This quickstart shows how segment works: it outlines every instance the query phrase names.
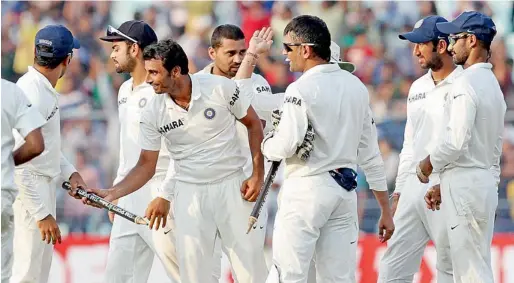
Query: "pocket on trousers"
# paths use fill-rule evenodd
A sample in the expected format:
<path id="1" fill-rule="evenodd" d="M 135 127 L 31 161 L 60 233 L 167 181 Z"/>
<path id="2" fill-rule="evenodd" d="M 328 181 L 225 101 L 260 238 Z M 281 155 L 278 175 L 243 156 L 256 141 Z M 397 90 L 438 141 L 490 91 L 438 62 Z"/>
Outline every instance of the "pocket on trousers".
<path id="1" fill-rule="evenodd" d="M 454 207 L 458 216 L 464 216 L 468 217 L 472 216 L 477 221 L 488 221 L 492 212 L 493 214 L 496 208 L 494 207 L 491 201 L 491 190 L 495 189 L 490 186 L 480 185 L 469 187 L 456 186 L 451 183 L 449 190 Z"/>

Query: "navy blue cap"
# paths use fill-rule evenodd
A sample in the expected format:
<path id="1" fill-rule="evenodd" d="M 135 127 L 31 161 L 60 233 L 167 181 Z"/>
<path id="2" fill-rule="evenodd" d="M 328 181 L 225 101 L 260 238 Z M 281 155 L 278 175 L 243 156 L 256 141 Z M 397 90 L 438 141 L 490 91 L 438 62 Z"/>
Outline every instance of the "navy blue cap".
<path id="1" fill-rule="evenodd" d="M 448 22 L 446 19 L 440 16 L 428 16 L 418 21 L 415 25 L 413 31 L 409 32 L 399 35 L 399 38 L 403 40 L 407 40 L 413 43 L 422 43 L 429 42 L 441 38 L 445 38 L 449 35 L 442 32 L 436 28 L 436 23 L 441 23 Z"/>
<path id="2" fill-rule="evenodd" d="M 41 46 L 45 46 L 50 47 L 51 51 L 47 52 L 41 51 L 36 48 L 36 54 L 39 56 L 53 58 L 62 58 L 73 52 L 73 49 L 79 49 L 80 45 L 79 41 L 73 37 L 72 33 L 65 27 L 61 25 L 48 25 L 42 29 L 37 32 L 35 39 L 35 43 L 36 47 Z"/>
<path id="3" fill-rule="evenodd" d="M 122 23 L 118 29 L 116 29 L 111 26 L 108 27 L 106 36 L 100 38 L 101 40 L 109 42 L 122 41 L 126 40 L 131 41 L 138 44 L 143 49 L 147 46 L 151 44 L 156 43 L 158 40 L 157 36 L 154 30 L 146 22 L 137 20 L 131 20 L 126 22 Z"/>
<path id="4" fill-rule="evenodd" d="M 456 34 L 466 32 L 466 33 L 475 34 L 479 39 L 484 41 L 491 42 L 496 34 L 497 32 L 495 24 L 491 18 L 481 13 L 474 11 L 462 12 L 456 19 L 451 22 L 445 23 L 441 23 L 437 24 L 437 29 L 445 33 L 452 34 Z"/>

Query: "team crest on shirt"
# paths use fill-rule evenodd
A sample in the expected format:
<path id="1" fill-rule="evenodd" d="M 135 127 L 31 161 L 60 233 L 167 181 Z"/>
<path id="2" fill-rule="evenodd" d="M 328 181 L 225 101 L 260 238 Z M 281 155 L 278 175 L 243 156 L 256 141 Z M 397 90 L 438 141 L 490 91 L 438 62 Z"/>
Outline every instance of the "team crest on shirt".
<path id="1" fill-rule="evenodd" d="M 212 108 L 207 108 L 206 110 L 205 108 L 204 114 L 205 118 L 209 119 L 210 120 L 214 118 L 216 114 L 215 110 Z"/>
<path id="2" fill-rule="evenodd" d="M 147 99 L 143 97 L 144 98 L 141 98 L 138 104 L 140 108 L 141 108 L 145 107 L 147 103 Z"/>

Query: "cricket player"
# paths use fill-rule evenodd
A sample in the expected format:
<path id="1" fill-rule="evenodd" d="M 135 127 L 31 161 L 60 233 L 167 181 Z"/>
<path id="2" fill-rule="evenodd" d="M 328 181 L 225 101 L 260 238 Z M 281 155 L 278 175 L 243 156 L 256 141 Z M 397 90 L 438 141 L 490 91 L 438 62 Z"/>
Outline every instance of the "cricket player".
<path id="1" fill-rule="evenodd" d="M 478 12 L 464 12 L 451 22 L 437 24 L 437 28 L 440 32 L 449 34 L 450 48 L 455 64 L 464 66 L 464 72 L 454 80 L 446 102 L 444 121 L 445 128 L 440 141 L 429 155 L 418 164 L 417 173 L 419 180 L 424 183 L 429 183 L 432 178 L 431 172 L 440 172 L 440 187 L 432 188 L 426 194 L 427 205 L 433 210 L 441 209 L 443 217 L 446 221 L 446 229 L 449 240 L 450 252 L 454 275 L 454 282 L 477 282 L 490 283 L 494 282 L 491 264 L 491 245 L 493 234 L 495 212 L 498 204 L 498 195 L 497 188 L 499 181 L 500 169 L 499 165 L 502 148 L 502 137 L 506 107 L 503 94 L 496 78 L 491 69 L 492 65 L 488 62 L 491 42 L 496 34 L 496 26 L 490 17 Z"/>
<path id="2" fill-rule="evenodd" d="M 141 149 L 138 143 L 139 128 L 141 114 L 150 101 L 155 95 L 152 86 L 146 83 L 146 71 L 144 67 L 143 51 L 146 46 L 157 42 L 157 37 L 154 31 L 146 22 L 132 20 L 123 23 L 117 30 L 110 25 L 107 30 L 107 35 L 99 39 L 112 43 L 111 58 L 114 62 L 117 73 L 130 73 L 132 77 L 121 85 L 118 95 L 118 109 L 120 124 L 120 157 L 117 175 L 114 184 L 122 180 L 137 163 Z M 147 282 L 153 264 L 154 254 L 158 256 L 171 279 L 179 282 L 179 273 L 174 244 L 174 233 L 167 229 L 159 231 L 152 231 L 143 226 L 132 223 L 109 212 L 110 219 L 114 218 L 110 240 L 108 257 L 106 269 L 106 282 L 110 283 L 141 282 Z M 140 190 L 119 199 L 118 204 L 121 207 L 138 215 L 144 215 L 145 210 L 152 199 L 158 192 L 170 166 L 170 155 L 165 151 L 160 150 L 154 176 Z"/>
<path id="3" fill-rule="evenodd" d="M 150 220 L 150 228 L 165 226 L 172 199 L 175 224 L 176 249 L 179 261 L 181 282 L 210 282 L 211 273 L 204 270 L 212 270 L 213 264 L 212 258 L 216 234 L 220 235 L 222 245 L 227 252 L 238 282 L 263 282 L 267 276 L 263 250 L 259 249 L 259 243 L 254 243 L 246 233 L 247 218 L 259 193 L 264 177 L 263 157 L 259 147 L 263 137 L 261 122 L 250 104 L 250 100 L 239 88 L 235 82 L 224 77 L 207 74 L 189 74 L 187 55 L 175 41 L 168 39 L 147 47 L 144 52 L 145 68 L 148 73 L 147 80 L 158 94 L 142 113 L 139 138 L 142 149 L 138 163 L 123 180 L 109 190 L 90 190 L 109 200 L 113 200 L 139 189 L 154 174 L 163 135 L 166 140 L 166 147 L 174 162 L 174 173 L 163 186 L 163 193 L 151 202 L 145 213 Z M 253 162 L 252 176 L 247 179 L 242 170 L 247 158 L 242 153 L 235 126 L 238 121 L 247 127 Z M 271 32 L 267 31 L 256 40 L 255 53 L 246 55 L 255 65 L 254 57 L 271 47 Z M 246 83 L 252 83 L 249 78 Z"/>
<path id="4" fill-rule="evenodd" d="M 246 91 L 246 95 L 250 96 L 250 102 L 261 121 L 265 133 L 272 129 L 272 114 L 274 110 L 280 109 L 283 101 L 283 93 L 273 94 L 269 83 L 260 75 L 253 73 L 255 65 L 247 64 L 241 69 L 242 63 L 247 50 L 244 33 L 237 25 L 225 24 L 215 28 L 210 39 L 211 45 L 208 50 L 209 55 L 213 62 L 197 73 L 218 75 L 234 80 L 240 87 L 240 91 Z M 243 155 L 248 158 L 243 168 L 244 173 L 249 177 L 252 173 L 252 157 L 248 139 L 248 133 L 245 126 L 241 123 L 236 123 L 238 137 L 240 142 Z M 264 250 L 268 214 L 265 206 L 263 208 L 257 223 L 253 226 L 253 230 L 249 235 L 255 242 L 261 244 L 260 248 Z M 215 253 L 217 257 L 221 257 L 221 244 L 218 238 L 215 245 Z M 249 78 L 251 79 L 251 84 L 239 83 Z M 269 170 L 270 163 L 265 162 L 265 173 Z M 236 76 L 242 72 L 246 73 L 244 77 Z M 221 259 L 219 262 L 219 269 L 221 274 Z M 248 84 L 248 88 L 244 87 Z"/>
<path id="5" fill-rule="evenodd" d="M 284 54 L 289 59 L 291 71 L 305 73 L 287 88 L 281 116 L 277 129 L 267 135 L 261 146 L 263 154 L 270 160 L 286 160 L 285 179 L 279 196 L 273 241 L 273 264 L 267 282 L 307 282 L 310 261 L 315 256 L 317 282 L 355 282 L 356 256 L 359 231 L 358 227 L 355 171 L 358 164 L 364 170 L 381 208 L 382 214 L 379 225 L 381 243 L 387 241 L 395 230 L 389 206 L 384 166 L 378 147 L 376 131 L 369 106 L 369 95 L 363 83 L 349 72 L 341 70 L 337 64 L 330 63 L 330 33 L 325 23 L 317 17 L 304 15 L 293 18 L 284 29 Z"/>
<path id="6" fill-rule="evenodd" d="M 11 283 L 25 282 L 47 282 L 53 255 L 53 244 L 61 241 L 60 231 L 55 219 L 56 211 L 56 189 L 63 180 L 69 180 L 73 188 L 80 186 L 87 188 L 82 178 L 73 165 L 68 162 L 61 152 L 60 117 L 58 102 L 59 94 L 54 88 L 57 82 L 64 74 L 73 56 L 73 50 L 81 46 L 68 29 L 61 25 L 48 25 L 36 33 L 35 44 L 34 65 L 28 67 L 28 72 L 17 81 L 17 85 L 23 90 L 32 105 L 48 121 L 42 127 L 45 148 L 42 154 L 28 162 L 17 166 L 15 170 L 15 183 L 20 191 L 13 205 L 15 227 L 14 232 L 14 247 L 15 251 Z M 20 145 L 23 140 L 17 139 L 15 144 Z"/>
<path id="7" fill-rule="evenodd" d="M 379 282 L 412 282 L 414 275 L 419 269 L 426 245 L 430 239 L 435 243 L 437 254 L 437 282 L 453 282 L 449 245 L 445 224 L 445 219 L 441 212 L 427 211 L 423 196 L 431 186 L 439 186 L 439 177 L 437 173 L 433 175 L 429 184 L 424 184 L 419 181 L 416 175 L 416 167 L 418 162 L 433 150 L 439 141 L 443 120 L 445 102 L 451 89 L 452 83 L 463 71 L 462 67 L 457 67 L 453 62 L 451 54 L 447 51 L 448 43 L 447 35 L 437 30 L 436 23 L 448 22 L 441 16 L 429 16 L 418 21 L 412 31 L 399 35 L 400 39 L 409 41 L 414 44 L 413 55 L 417 57 L 421 68 L 428 69 L 427 73 L 412 83 L 407 100 L 407 120 L 395 189 L 393 196 L 393 211 L 396 231 L 388 243 L 387 249 L 381 260 L 379 275 Z"/>
<path id="8" fill-rule="evenodd" d="M 1 269 L 1 283 L 8 283 L 11 276 L 13 259 L 13 251 L 14 215 L 12 206 L 17 194 L 17 189 L 14 182 L 14 167 L 29 161 L 41 154 L 44 150 L 44 141 L 41 132 L 41 128 L 46 122 L 39 112 L 32 105 L 28 100 L 22 90 L 15 84 L 3 79 L 1 80 L 2 134 L 2 159 L 1 163 L 2 169 L 1 190 L 2 194 L 1 199 Z M 13 128 L 21 134 L 25 141 L 23 145 L 14 152 L 15 139 L 13 133 Z"/>
<path id="9" fill-rule="evenodd" d="M 341 49 L 339 45 L 333 41 L 331 41 L 330 50 L 331 54 L 330 59 L 330 63 L 338 64 L 339 67 L 343 70 L 350 72 L 350 73 L 354 73 L 356 69 L 356 67 L 353 63 L 344 61 L 343 62 L 340 55 Z M 316 279 L 316 275 L 315 258 L 313 257 L 312 261 L 309 268 L 307 283 L 313 283 L 317 282 Z"/>

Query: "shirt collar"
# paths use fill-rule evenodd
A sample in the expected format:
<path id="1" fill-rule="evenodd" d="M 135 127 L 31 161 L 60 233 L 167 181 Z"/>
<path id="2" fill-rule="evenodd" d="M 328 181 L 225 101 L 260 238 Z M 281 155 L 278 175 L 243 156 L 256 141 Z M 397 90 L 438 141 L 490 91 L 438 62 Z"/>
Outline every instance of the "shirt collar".
<path id="1" fill-rule="evenodd" d="M 340 67 L 336 64 L 328 63 L 326 64 L 321 64 L 313 67 L 306 71 L 301 77 L 302 78 L 310 76 L 317 73 L 330 73 L 332 72 L 341 71 Z"/>
<path id="2" fill-rule="evenodd" d="M 54 95 L 58 97 L 60 95 L 51 84 L 47 78 L 41 73 L 32 66 L 28 66 L 28 73 L 29 73 L 34 76 L 38 79 L 38 81 L 42 82 L 47 89 L 51 91 Z"/>
<path id="3" fill-rule="evenodd" d="M 466 68 L 465 70 L 477 69 L 479 68 L 488 69 L 492 69 L 492 64 L 490 63 L 476 63 Z"/>
<path id="4" fill-rule="evenodd" d="M 201 95 L 201 89 L 198 81 L 196 77 L 196 76 L 189 74 L 191 80 L 192 88 L 192 92 L 191 94 L 192 100 L 189 106 L 190 110 L 195 101 L 199 99 Z M 164 94 L 166 95 L 166 99 L 165 101 L 167 108 L 173 108 L 178 107 L 174 101 L 171 98 L 169 94 Z"/>
<path id="5" fill-rule="evenodd" d="M 211 74 L 212 74 L 214 65 L 214 62 L 213 62 L 209 64 L 202 70 L 206 73 Z"/>
<path id="6" fill-rule="evenodd" d="M 435 88 L 449 83 L 453 83 L 453 82 L 457 76 L 459 76 L 463 71 L 463 70 L 462 66 L 456 66 L 456 68 L 444 79 L 438 84 L 436 85 L 433 80 L 432 75 L 432 71 L 430 68 L 426 75 L 425 79 Z"/>

